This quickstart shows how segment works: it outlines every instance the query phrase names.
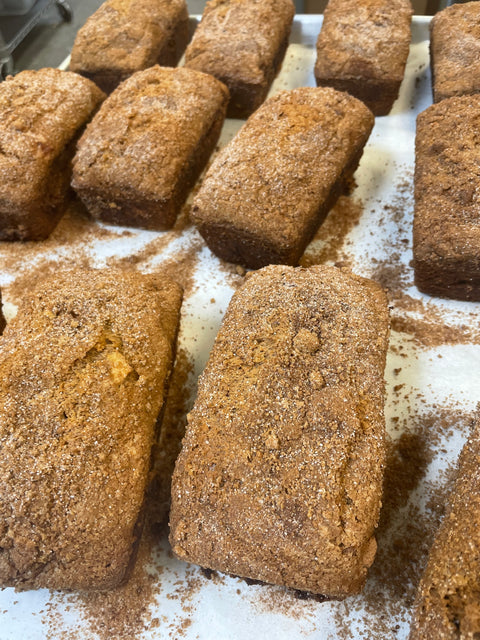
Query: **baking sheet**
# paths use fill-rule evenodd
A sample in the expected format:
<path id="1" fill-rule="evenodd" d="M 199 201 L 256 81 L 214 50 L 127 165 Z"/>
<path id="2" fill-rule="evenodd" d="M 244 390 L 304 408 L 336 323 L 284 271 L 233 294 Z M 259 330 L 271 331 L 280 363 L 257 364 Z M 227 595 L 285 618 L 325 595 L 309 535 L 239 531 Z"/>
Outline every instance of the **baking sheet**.
<path id="1" fill-rule="evenodd" d="M 378 118 L 355 177 L 357 186 L 351 195 L 342 199 L 305 255 L 304 265 L 319 259 L 346 264 L 359 274 L 380 279 L 389 289 L 393 323 L 386 373 L 387 387 L 386 419 L 391 441 L 385 500 L 385 515 L 378 533 L 379 552 L 362 595 L 339 602 L 324 602 L 274 586 L 251 584 L 234 577 L 207 574 L 172 557 L 165 537 L 153 548 L 149 562 L 138 569 L 151 580 L 143 593 L 113 595 L 107 603 L 94 605 L 78 594 L 58 594 L 43 590 L 20 593 L 8 588 L 0 592 L 1 640 L 53 638 L 189 638 L 235 640 L 266 637 L 278 639 L 407 638 L 412 596 L 434 528 L 440 516 L 451 470 L 467 434 L 469 418 L 480 395 L 480 346 L 476 330 L 477 304 L 428 298 L 415 290 L 410 264 L 415 116 L 431 103 L 428 61 L 428 18 L 414 17 L 411 52 L 400 96 L 389 116 Z M 63 264 L 79 255 L 95 266 L 106 266 L 122 257 L 146 271 L 174 262 L 179 255 L 195 255 L 194 286 L 189 286 L 182 313 L 179 350 L 194 364 L 185 388 L 194 389 L 195 379 L 203 368 L 226 306 L 243 275 L 219 262 L 203 244 L 195 230 L 186 223 L 164 234 L 106 227 L 103 238 L 97 232 L 88 238 L 88 223 L 73 255 L 57 244 L 29 245 L 18 249 L 18 260 L 12 245 L 0 244 L 0 278 L 7 315 L 15 314 L 13 287 L 20 274 L 24 277 L 46 258 Z M 282 71 L 271 91 L 314 84 L 315 41 L 321 26 L 321 16 L 297 16 Z M 227 120 L 219 146 L 231 139 L 241 123 Z M 130 623 L 119 621 L 128 611 Z M 177 268 L 190 268 L 188 260 Z"/>

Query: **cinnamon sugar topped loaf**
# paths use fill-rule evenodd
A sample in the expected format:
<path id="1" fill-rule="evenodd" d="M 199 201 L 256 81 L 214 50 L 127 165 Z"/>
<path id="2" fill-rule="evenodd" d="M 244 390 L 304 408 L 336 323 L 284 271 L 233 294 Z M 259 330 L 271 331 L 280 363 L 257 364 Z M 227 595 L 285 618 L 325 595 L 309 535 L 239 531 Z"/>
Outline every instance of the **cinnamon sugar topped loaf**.
<path id="1" fill-rule="evenodd" d="M 15 76 L 11 76 L 0 84 L 0 240 L 36 240 L 46 238 L 55 227 L 64 212 L 68 200 L 71 171 L 71 161 L 77 136 L 91 117 L 105 96 L 92 82 L 74 73 L 46 68 L 36 71 L 23 71 Z"/>
<path id="2" fill-rule="evenodd" d="M 389 323 L 386 296 L 377 284 L 332 267 L 316 266 L 309 269 L 273 266 L 254 272 L 233 296 L 202 377 L 172 481 L 171 543 L 176 556 L 211 569 L 338 598 L 360 591 L 377 549 L 374 534 L 379 514 L 385 453 L 384 394 L 384 371 Z"/>
<path id="3" fill-rule="evenodd" d="M 201 21 L 185 54 L 185 63 L 188 67 L 211 74 L 223 82 L 229 89 L 231 96 L 227 116 L 237 118 L 246 118 L 264 101 L 273 80 L 280 68 L 286 50 L 295 9 L 292 0 L 210 0 L 206 5 Z"/>
<path id="4" fill-rule="evenodd" d="M 468 3 L 454 4 L 439 12 L 433 17 L 430 26 L 430 46 L 432 77 L 432 83 L 434 102 L 457 95 L 471 94 L 480 92 L 480 6 L 478 2 L 474 1 Z"/>
<path id="5" fill-rule="evenodd" d="M 283 91 L 270 98 L 253 114 L 231 142 L 221 150 L 211 165 L 194 200 L 191 216 L 210 249 L 221 258 L 251 268 L 258 268 L 273 263 L 296 264 L 324 218 L 346 186 L 357 167 L 374 122 L 374 116 L 363 103 L 348 94 L 329 88 L 304 87 L 289 91 Z"/>
<path id="6" fill-rule="evenodd" d="M 111 588 L 124 580 L 131 568 L 142 527 L 144 496 L 148 481 L 157 419 L 166 397 L 166 387 L 172 365 L 181 298 L 181 288 L 169 279 L 119 271 L 76 270 L 59 273 L 39 283 L 31 299 L 25 302 L 0 339 L 0 585 L 19 588 L 96 589 Z"/>
<path id="7" fill-rule="evenodd" d="M 413 229 L 413 261 L 416 286 L 425 293 L 463 300 L 480 301 L 480 230 L 479 223 L 480 205 L 478 196 L 480 179 L 480 94 L 450 97 L 430 106 L 418 115 L 415 144 L 415 207 Z"/>
<path id="8" fill-rule="evenodd" d="M 375 115 L 387 115 L 398 95 L 405 70 L 411 37 L 410 26 L 413 11 L 409 0 L 330 0 L 325 10 L 322 28 L 317 41 L 317 58 L 315 66 L 315 75 L 318 85 L 331 86 L 339 90 L 346 91 L 363 101 Z"/>
<path id="9" fill-rule="evenodd" d="M 206 74 L 186 68 L 168 68 L 156 66 L 133 75 L 108 97 L 80 140 L 74 161 L 73 186 L 92 215 L 106 222 L 158 230 L 170 228 L 174 223 L 181 207 L 214 148 L 224 121 L 229 92 L 221 82 Z"/>
<path id="10" fill-rule="evenodd" d="M 77 33 L 71 54 L 70 69 L 91 79 L 106 92 L 110 93 L 122 81 L 137 71 L 150 67 L 157 63 L 164 66 L 175 66 L 187 44 L 189 36 L 188 13 L 185 0 L 106 0 Z"/>

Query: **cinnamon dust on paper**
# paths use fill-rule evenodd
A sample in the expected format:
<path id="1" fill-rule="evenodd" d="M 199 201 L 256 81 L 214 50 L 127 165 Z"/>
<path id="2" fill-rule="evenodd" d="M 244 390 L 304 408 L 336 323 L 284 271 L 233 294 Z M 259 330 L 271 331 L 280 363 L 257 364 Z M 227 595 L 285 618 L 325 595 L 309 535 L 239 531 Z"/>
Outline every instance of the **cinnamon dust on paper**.
<path id="1" fill-rule="evenodd" d="M 470 414 L 459 412 L 457 407 L 453 406 L 409 416 L 407 425 L 401 436 L 389 445 L 384 483 L 384 492 L 379 525 L 376 533 L 378 548 L 375 560 L 370 570 L 363 597 L 364 607 L 362 622 L 368 638 L 393 639 L 397 637 L 397 623 L 409 624 L 410 610 L 419 580 L 425 566 L 431 542 L 441 520 L 452 484 L 454 465 L 449 465 L 436 481 L 425 481 L 425 473 L 443 439 L 451 434 L 451 430 L 460 431 L 466 439 L 471 418 Z M 422 512 L 411 497 L 419 488 L 426 497 L 427 508 Z M 347 620 L 340 626 L 346 637 L 351 637 L 347 628 L 353 620 Z"/>
<path id="2" fill-rule="evenodd" d="M 346 246 L 348 233 L 359 223 L 363 210 L 363 203 L 352 196 L 341 196 L 328 214 L 323 223 L 319 228 L 300 261 L 300 266 L 307 267 L 328 262 L 334 263 L 341 262 L 345 265 L 349 263 L 348 255 L 344 250 Z"/>

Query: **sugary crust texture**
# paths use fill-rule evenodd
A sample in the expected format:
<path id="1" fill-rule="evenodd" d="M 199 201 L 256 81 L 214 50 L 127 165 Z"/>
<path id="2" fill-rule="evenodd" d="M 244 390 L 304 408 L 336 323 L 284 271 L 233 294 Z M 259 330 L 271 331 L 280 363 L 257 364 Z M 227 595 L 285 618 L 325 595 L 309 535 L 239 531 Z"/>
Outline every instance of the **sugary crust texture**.
<path id="1" fill-rule="evenodd" d="M 396 100 L 404 74 L 411 37 L 410 23 L 413 11 L 409 0 L 330 0 L 324 12 L 323 25 L 317 41 L 317 58 L 315 66 L 315 75 L 318 86 L 331 86 L 339 90 L 346 91 L 363 101 L 378 116 L 388 114 Z"/>
<path id="2" fill-rule="evenodd" d="M 188 10 L 185 0 L 106 0 L 77 33 L 71 55 L 70 69 L 90 78 L 107 93 L 113 91 L 119 83 L 137 71 L 145 69 L 158 63 L 163 66 L 175 66 L 180 58 L 189 40 Z"/>
<path id="3" fill-rule="evenodd" d="M 231 95 L 227 116 L 235 118 L 247 118 L 265 99 L 271 84 L 279 70 L 286 51 L 295 9 L 292 0 L 210 0 L 206 5 L 201 21 L 185 54 L 185 63 L 188 67 L 211 74 L 227 85 Z"/>
<path id="4" fill-rule="evenodd" d="M 223 259 L 255 269 L 273 263 L 296 264 L 327 213 L 355 171 L 374 122 L 374 117 L 364 104 L 351 96 L 328 88 L 301 88 L 281 92 L 266 101 L 249 119 L 232 141 L 218 155 L 210 167 L 194 200 L 191 216 L 210 249 Z"/>
<path id="5" fill-rule="evenodd" d="M 40 283 L 32 299 L 25 302 L 0 339 L 0 585 L 18 588 L 87 589 L 111 588 L 123 580 L 131 566 L 142 525 L 142 508 L 150 470 L 152 445 L 156 434 L 156 423 L 166 395 L 166 385 L 174 358 L 174 346 L 182 294 L 179 286 L 166 278 L 116 271 L 75 270 L 60 273 Z"/>
<path id="6" fill-rule="evenodd" d="M 79 142 L 74 164 L 72 185 L 92 215 L 106 222 L 158 230 L 170 228 L 175 222 L 177 215 L 191 188 L 204 167 L 217 141 L 224 121 L 229 92 L 223 84 L 211 76 L 186 68 L 165 68 L 156 66 L 132 75 L 110 95 L 86 130 Z"/>
<path id="7" fill-rule="evenodd" d="M 430 26 L 430 46 L 433 98 L 435 103 L 449 97 L 480 92 L 480 5 L 475 1 L 463 4 L 454 4 L 439 12 L 433 17 Z"/>
<path id="8" fill-rule="evenodd" d="M 480 179 L 480 94 L 446 99 L 426 109 L 417 118 L 415 175 L 415 208 L 413 234 L 413 253 L 416 286 L 422 291 L 434 295 L 466 300 L 480 300 L 480 202 L 478 186 Z"/>
<path id="9" fill-rule="evenodd" d="M 385 294 L 376 283 L 330 267 L 295 268 L 275 265 L 253 273 L 233 296 L 202 377 L 173 478 L 170 540 L 176 556 L 212 569 L 337 598 L 360 592 L 376 551 L 374 532 L 379 516 L 385 451 L 384 432 L 384 371 L 388 334 L 388 310 Z"/>
<path id="10" fill-rule="evenodd" d="M 480 633 L 480 530 L 478 518 L 480 511 L 480 423 L 478 413 L 471 434 L 461 453 L 459 460 L 456 480 L 443 521 L 437 533 L 431 549 L 426 569 L 419 586 L 415 603 L 410 640 L 451 640 L 477 638 Z"/>
<path id="11" fill-rule="evenodd" d="M 36 71 L 24 71 L 8 78 L 0 86 L 0 240 L 35 240 L 47 238 L 63 214 L 68 199 L 72 159 L 76 137 L 106 96 L 92 82 L 74 73 L 47 68 Z"/>

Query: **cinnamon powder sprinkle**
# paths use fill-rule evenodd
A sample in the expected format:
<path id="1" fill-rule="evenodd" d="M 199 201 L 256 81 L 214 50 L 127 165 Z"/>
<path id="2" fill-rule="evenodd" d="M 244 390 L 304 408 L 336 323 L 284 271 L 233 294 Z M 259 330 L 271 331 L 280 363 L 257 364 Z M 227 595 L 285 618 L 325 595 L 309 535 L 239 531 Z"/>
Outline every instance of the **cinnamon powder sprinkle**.
<path id="1" fill-rule="evenodd" d="M 352 196 L 341 196 L 320 227 L 300 260 L 300 266 L 307 267 L 317 264 L 333 263 L 342 262 L 345 267 L 348 263 L 348 256 L 343 250 L 347 241 L 347 236 L 353 227 L 358 224 L 363 211 L 363 203 Z"/>

